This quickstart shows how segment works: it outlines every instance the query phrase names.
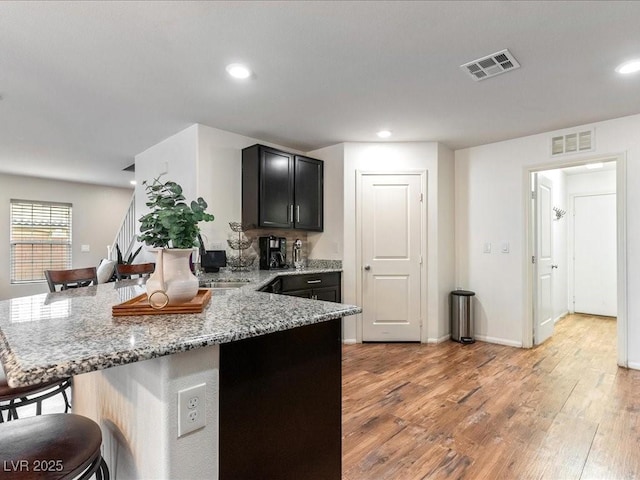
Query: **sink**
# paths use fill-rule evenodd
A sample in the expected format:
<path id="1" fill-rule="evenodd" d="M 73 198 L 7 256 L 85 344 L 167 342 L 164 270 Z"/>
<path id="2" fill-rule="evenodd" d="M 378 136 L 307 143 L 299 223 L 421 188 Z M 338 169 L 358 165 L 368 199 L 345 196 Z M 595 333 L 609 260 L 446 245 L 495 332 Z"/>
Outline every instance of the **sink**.
<path id="1" fill-rule="evenodd" d="M 216 281 L 205 284 L 207 288 L 220 289 L 233 289 L 242 287 L 248 285 L 249 282 L 231 282 Z"/>

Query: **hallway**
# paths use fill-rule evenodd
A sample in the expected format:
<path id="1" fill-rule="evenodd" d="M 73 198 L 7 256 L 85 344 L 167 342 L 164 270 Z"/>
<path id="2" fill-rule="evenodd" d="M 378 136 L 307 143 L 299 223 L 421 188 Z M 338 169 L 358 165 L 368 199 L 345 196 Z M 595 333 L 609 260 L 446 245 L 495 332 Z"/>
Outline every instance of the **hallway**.
<path id="1" fill-rule="evenodd" d="M 640 476 L 640 454 L 637 449 L 640 426 L 640 372 L 616 367 L 616 322 L 613 318 L 570 314 L 557 324 L 553 338 L 533 349 L 520 349 L 478 342 L 465 346 L 450 342 L 435 345 L 413 344 L 360 344 L 343 346 L 343 480 L 397 480 L 455 478 L 466 479 L 631 479 Z"/>

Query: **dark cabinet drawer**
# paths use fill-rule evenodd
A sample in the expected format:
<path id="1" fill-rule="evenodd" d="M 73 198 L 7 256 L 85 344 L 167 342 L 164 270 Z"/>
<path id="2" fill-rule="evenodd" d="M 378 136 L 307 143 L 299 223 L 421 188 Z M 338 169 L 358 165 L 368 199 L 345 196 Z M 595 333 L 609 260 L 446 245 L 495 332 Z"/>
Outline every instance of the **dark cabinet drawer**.
<path id="1" fill-rule="evenodd" d="M 281 277 L 282 283 L 282 292 L 306 289 L 316 289 L 326 287 L 331 287 L 340 286 L 340 272 L 333 272 L 331 273 L 309 274 L 285 276 Z"/>
<path id="2" fill-rule="evenodd" d="M 264 292 L 274 293 L 339 303 L 341 302 L 341 272 L 329 272 L 331 273 L 310 274 L 279 276 L 267 285 L 259 289 Z"/>
<path id="3" fill-rule="evenodd" d="M 336 286 L 332 287 L 313 288 L 312 292 L 312 298 L 319 300 L 327 301 L 336 303 L 340 303 L 341 299 L 340 288 Z"/>

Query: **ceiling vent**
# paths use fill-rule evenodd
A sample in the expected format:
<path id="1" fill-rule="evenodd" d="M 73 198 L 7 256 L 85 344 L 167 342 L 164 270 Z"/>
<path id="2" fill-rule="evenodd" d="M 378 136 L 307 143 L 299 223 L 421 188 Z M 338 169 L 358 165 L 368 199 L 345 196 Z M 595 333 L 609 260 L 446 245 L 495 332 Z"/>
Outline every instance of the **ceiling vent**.
<path id="1" fill-rule="evenodd" d="M 519 68 L 520 65 L 512 54 L 506 49 L 501 51 L 461 65 L 460 68 L 469 74 L 476 82 L 491 77 Z"/>
<path id="2" fill-rule="evenodd" d="M 585 130 L 587 131 L 575 132 L 564 135 L 552 137 L 551 142 L 551 156 L 589 151 L 593 150 L 594 140 L 594 130 Z"/>

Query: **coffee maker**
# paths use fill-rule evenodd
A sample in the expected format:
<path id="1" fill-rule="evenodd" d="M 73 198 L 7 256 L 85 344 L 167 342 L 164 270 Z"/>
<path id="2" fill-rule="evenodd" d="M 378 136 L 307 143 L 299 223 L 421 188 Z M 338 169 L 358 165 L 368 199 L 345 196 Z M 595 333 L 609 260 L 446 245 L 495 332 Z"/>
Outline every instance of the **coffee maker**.
<path id="1" fill-rule="evenodd" d="M 281 237 L 270 236 L 266 237 L 259 237 L 260 263 L 260 269 L 264 270 L 281 269 L 288 268 L 286 261 L 286 237 Z"/>

